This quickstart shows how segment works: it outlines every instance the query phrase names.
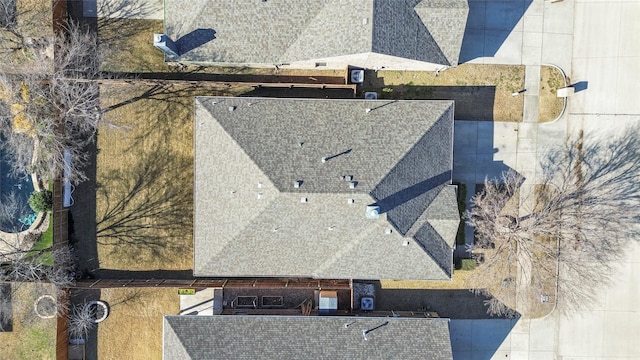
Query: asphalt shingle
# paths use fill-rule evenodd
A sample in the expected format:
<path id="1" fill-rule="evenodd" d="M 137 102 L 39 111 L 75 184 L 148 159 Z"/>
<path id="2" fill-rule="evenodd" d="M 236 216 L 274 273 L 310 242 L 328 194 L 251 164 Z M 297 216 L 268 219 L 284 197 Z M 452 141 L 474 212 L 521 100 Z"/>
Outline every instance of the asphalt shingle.
<path id="1" fill-rule="evenodd" d="M 164 316 L 163 360 L 212 359 L 265 359 L 414 359 L 451 360 L 452 356 L 448 319 L 336 317 L 306 316 Z M 366 341 L 363 332 L 376 328 L 366 334 Z"/>
<path id="2" fill-rule="evenodd" d="M 453 244 L 442 221 L 459 222 L 451 179 L 452 159 L 453 103 L 449 101 L 389 101 L 197 97 L 195 111 L 195 276 L 311 276 L 321 278 L 398 279 L 450 279 L 448 266 L 441 266 L 451 258 L 435 259 L 427 252 L 411 237 L 430 219 L 429 212 L 438 221 L 436 234 L 443 244 Z M 380 219 L 368 219 L 365 214 L 368 205 L 381 206 Z"/>
<path id="3" fill-rule="evenodd" d="M 181 55 L 179 60 L 210 63 L 257 64 L 267 65 L 361 54 L 376 53 L 425 62 L 446 65 L 457 65 L 458 58 L 468 14 L 468 4 L 462 0 L 270 0 L 191 0 L 187 7 L 182 0 L 165 0 L 165 16 L 166 32 L 177 44 Z M 211 39 L 211 31 L 216 32 Z"/>

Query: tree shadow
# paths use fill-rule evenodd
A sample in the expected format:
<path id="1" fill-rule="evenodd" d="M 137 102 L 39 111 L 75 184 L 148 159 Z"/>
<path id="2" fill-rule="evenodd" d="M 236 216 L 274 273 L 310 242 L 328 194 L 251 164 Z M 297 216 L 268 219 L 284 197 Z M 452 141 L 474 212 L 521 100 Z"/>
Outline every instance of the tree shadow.
<path id="1" fill-rule="evenodd" d="M 119 254 L 134 259 L 148 253 L 156 260 L 175 258 L 175 253 L 184 250 L 175 240 L 184 237 L 185 232 L 192 228 L 192 188 L 191 183 L 193 174 L 191 158 L 170 153 L 161 149 L 151 149 L 147 152 L 143 150 L 137 153 L 135 162 L 125 169 L 112 171 L 103 177 L 97 191 L 97 195 L 105 205 L 97 215 L 96 234 L 98 244 L 112 248 L 112 256 Z"/>
<path id="2" fill-rule="evenodd" d="M 515 0 L 513 1 L 469 1 L 469 11 L 459 59 L 459 63 L 467 62 L 477 58 L 494 56 L 517 25 L 532 2 L 532 0 Z"/>
<path id="3" fill-rule="evenodd" d="M 11 284 L 0 284 L 0 332 L 9 332 L 13 331 L 13 312 L 12 291 Z"/>
<path id="4" fill-rule="evenodd" d="M 131 37 L 147 30 L 148 23 L 141 20 L 146 18 L 157 10 L 151 2 L 143 1 L 117 0 L 87 0 L 83 1 L 67 1 L 67 12 L 70 19 L 86 26 L 99 35 L 99 41 L 102 47 L 117 49 L 118 43 L 121 39 Z"/>
<path id="5" fill-rule="evenodd" d="M 206 29 L 202 28 L 198 28 L 181 37 L 177 39 L 175 43 L 178 49 L 178 54 L 182 55 L 211 41 L 215 39 L 215 30 L 208 28 Z"/>
<path id="6" fill-rule="evenodd" d="M 637 235 L 640 216 L 640 140 L 638 136 L 639 126 L 634 125 L 619 130 L 615 135 L 603 138 L 593 134 L 587 139 L 582 132 L 562 148 L 550 150 L 541 161 L 542 175 L 541 183 L 548 189 L 547 207 L 561 215 L 562 232 L 558 232 L 560 274 L 558 278 L 558 308 L 561 312 L 568 313 L 574 310 L 588 309 L 598 304 L 602 291 L 615 281 L 615 268 L 624 255 L 629 241 L 638 241 Z"/>
<path id="7" fill-rule="evenodd" d="M 152 14 L 156 9 L 151 4 L 151 2 L 141 1 L 119 0 L 82 0 L 82 15 L 87 18 L 126 18 L 137 19 L 144 18 Z"/>

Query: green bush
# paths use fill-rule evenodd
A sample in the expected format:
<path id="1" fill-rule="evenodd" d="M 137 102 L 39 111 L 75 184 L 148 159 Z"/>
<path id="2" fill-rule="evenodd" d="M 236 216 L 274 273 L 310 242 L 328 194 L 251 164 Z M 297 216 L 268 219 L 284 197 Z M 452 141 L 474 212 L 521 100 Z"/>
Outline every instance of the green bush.
<path id="1" fill-rule="evenodd" d="M 41 191 L 34 191 L 30 196 L 28 202 L 33 211 L 38 212 L 52 212 L 52 207 L 53 199 L 52 192 L 48 190 L 43 190 Z"/>
<path id="2" fill-rule="evenodd" d="M 476 266 L 476 261 L 473 259 L 462 259 L 461 262 L 461 270 L 474 270 Z"/>

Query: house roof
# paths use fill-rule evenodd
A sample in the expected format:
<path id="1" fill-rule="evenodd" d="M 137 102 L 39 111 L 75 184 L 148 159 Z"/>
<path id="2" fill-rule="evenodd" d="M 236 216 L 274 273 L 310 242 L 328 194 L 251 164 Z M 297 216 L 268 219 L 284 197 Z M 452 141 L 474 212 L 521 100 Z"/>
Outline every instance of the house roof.
<path id="1" fill-rule="evenodd" d="M 310 276 L 320 278 L 403 279 L 449 279 L 451 275 L 452 249 L 459 221 L 455 190 L 450 186 L 452 163 L 453 101 L 418 101 L 282 99 L 217 97 L 197 97 L 195 108 L 195 212 L 194 220 L 195 254 L 195 276 Z M 380 219 L 368 219 L 365 215 L 368 205 L 380 206 Z"/>
<path id="2" fill-rule="evenodd" d="M 370 53 L 376 53 L 425 62 L 447 65 L 457 65 L 468 12 L 467 0 L 271 0 L 265 1 L 243 0 L 191 0 L 187 8 L 182 0 L 165 0 L 165 16 L 166 32 L 179 45 L 197 43 L 196 47 L 189 45 L 181 49 L 181 60 L 188 61 L 240 63 L 245 64 L 271 64 Z M 193 39 L 201 29 L 214 29 L 215 39 L 201 43 Z"/>
<path id="3" fill-rule="evenodd" d="M 305 358 L 328 359 L 344 358 L 363 359 L 424 359 L 443 360 L 452 358 L 448 319 L 351 317 L 293 316 L 223 316 L 165 316 L 163 336 L 163 360 L 254 358 L 300 359 Z M 362 332 L 381 326 L 367 333 L 366 341 Z"/>

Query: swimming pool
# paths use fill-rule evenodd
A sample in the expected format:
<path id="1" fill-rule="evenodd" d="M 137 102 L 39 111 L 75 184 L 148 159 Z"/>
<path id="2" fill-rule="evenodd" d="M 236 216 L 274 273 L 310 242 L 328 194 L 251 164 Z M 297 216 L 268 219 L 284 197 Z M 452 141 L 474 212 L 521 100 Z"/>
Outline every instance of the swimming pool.
<path id="1" fill-rule="evenodd" d="M 37 215 L 31 209 L 28 204 L 29 195 L 34 191 L 31 174 L 24 174 L 20 176 L 12 175 L 11 166 L 7 163 L 4 152 L 0 149 L 0 213 L 0 231 L 4 232 L 13 233 L 24 231 L 36 220 Z"/>

